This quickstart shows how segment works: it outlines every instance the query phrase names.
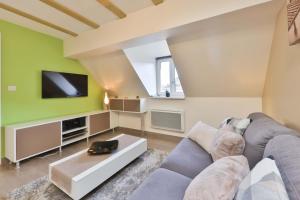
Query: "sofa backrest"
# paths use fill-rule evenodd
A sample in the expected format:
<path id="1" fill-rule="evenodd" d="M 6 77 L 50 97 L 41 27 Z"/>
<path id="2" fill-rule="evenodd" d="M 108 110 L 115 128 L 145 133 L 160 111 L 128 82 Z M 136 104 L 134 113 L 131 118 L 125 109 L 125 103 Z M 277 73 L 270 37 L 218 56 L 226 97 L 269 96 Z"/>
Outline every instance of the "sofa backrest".
<path id="1" fill-rule="evenodd" d="M 269 141 L 265 149 L 264 157 L 268 157 L 272 156 L 275 161 L 278 168 L 280 172 L 290 199 L 291 200 L 300 200 L 300 138 L 296 136 L 286 135 L 282 135 L 276 137 Z"/>
<path id="2" fill-rule="evenodd" d="M 279 135 L 297 135 L 297 132 L 282 125 L 263 113 L 253 113 L 248 116 L 248 117 L 253 120 L 252 122 L 246 130 L 244 134 L 245 143 L 246 143 L 245 147 L 244 154 L 247 157 L 251 170 L 263 157 L 265 147 L 269 140 Z"/>

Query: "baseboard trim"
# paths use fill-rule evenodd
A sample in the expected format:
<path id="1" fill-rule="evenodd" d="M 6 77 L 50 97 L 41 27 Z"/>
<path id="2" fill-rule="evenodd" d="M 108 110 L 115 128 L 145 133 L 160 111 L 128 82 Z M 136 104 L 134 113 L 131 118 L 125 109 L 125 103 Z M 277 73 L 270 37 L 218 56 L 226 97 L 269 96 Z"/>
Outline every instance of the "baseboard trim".
<path id="1" fill-rule="evenodd" d="M 0 165 L 6 165 L 10 163 L 8 159 L 4 158 L 1 158 L 0 161 Z"/>

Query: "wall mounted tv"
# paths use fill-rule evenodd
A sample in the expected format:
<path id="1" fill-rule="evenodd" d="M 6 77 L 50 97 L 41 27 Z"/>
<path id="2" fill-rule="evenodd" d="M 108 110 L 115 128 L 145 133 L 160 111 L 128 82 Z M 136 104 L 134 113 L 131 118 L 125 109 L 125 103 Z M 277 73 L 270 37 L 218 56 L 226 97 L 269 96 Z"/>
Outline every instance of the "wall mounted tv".
<path id="1" fill-rule="evenodd" d="M 78 74 L 64 73 L 48 71 L 42 71 L 42 98 L 59 98 L 80 97 L 84 97 L 88 96 L 88 76 L 86 75 Z"/>

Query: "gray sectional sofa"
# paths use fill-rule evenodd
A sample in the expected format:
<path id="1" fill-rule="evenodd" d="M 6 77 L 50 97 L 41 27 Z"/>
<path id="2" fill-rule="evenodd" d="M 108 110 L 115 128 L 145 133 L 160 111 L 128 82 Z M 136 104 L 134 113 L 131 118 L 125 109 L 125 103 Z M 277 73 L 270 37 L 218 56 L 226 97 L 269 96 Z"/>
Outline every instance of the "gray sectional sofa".
<path id="1" fill-rule="evenodd" d="M 244 137 L 246 144 L 244 154 L 248 160 L 251 169 L 264 157 L 273 156 L 284 180 L 287 191 L 291 200 L 300 200 L 300 135 L 295 131 L 284 126 L 262 113 L 253 113 L 248 116 L 253 120 L 245 132 Z M 154 171 L 132 195 L 129 199 L 134 200 L 182 200 L 184 196 L 185 191 L 192 179 L 213 162 L 211 156 L 203 149 L 199 145 L 187 138 L 184 138 L 163 162 L 160 168 Z"/>

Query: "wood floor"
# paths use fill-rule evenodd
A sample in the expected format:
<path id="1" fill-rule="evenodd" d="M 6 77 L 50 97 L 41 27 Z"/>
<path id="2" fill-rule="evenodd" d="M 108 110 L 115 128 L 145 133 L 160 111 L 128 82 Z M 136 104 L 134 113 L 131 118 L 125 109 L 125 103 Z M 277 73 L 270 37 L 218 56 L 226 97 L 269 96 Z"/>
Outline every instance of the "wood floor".
<path id="1" fill-rule="evenodd" d="M 110 131 L 90 138 L 89 143 L 85 140 L 64 147 L 62 152 L 60 153 L 56 150 L 40 156 L 21 162 L 20 168 L 16 169 L 15 165 L 10 164 L 7 162 L 2 163 L 0 166 L 0 199 L 5 199 L 6 194 L 14 189 L 19 187 L 30 182 L 48 174 L 48 165 L 53 162 L 62 158 L 68 156 L 86 148 L 94 141 L 101 140 L 106 140 L 116 136 L 123 133 L 134 135 L 141 136 L 141 133 L 131 130 L 121 129 L 114 132 Z M 142 137 L 146 137 L 148 141 L 148 147 L 158 149 L 169 152 L 176 146 L 181 139 L 176 137 L 167 136 L 163 136 L 156 134 L 146 134 Z"/>

